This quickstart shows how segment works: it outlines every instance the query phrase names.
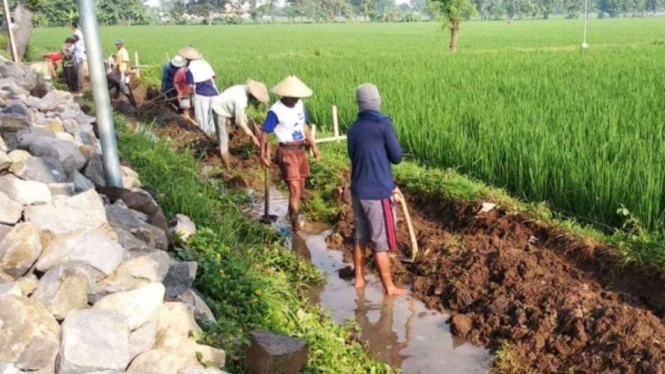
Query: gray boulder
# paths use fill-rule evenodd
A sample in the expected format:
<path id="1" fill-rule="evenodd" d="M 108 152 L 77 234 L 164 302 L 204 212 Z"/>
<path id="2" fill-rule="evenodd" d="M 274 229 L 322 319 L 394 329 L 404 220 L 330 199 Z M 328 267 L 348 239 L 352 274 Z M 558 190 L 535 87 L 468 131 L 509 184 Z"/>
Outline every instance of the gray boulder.
<path id="1" fill-rule="evenodd" d="M 154 282 L 162 282 L 168 271 L 170 262 L 170 257 L 165 251 L 156 251 L 155 252 L 128 260 L 120 265 L 110 276 L 98 282 L 98 287 L 102 290 L 108 293 L 113 293 L 127 291 L 147 285 Z"/>
<path id="2" fill-rule="evenodd" d="M 0 374 L 23 374 L 14 364 L 4 363 L 0 365 Z"/>
<path id="3" fill-rule="evenodd" d="M 60 351 L 58 370 L 58 374 L 83 374 L 93 372 L 111 370 L 121 372 L 125 370 L 130 361 L 129 350 L 129 331 L 127 319 L 123 314 L 112 311 L 89 309 L 72 312 L 65 320 L 62 325 L 62 345 Z"/>
<path id="4" fill-rule="evenodd" d="M 22 90 L 25 91 L 25 95 L 28 95 L 30 90 L 31 90 L 38 84 L 40 79 L 37 73 L 30 69 L 24 68 L 20 65 L 10 61 L 0 62 L 0 77 L 7 78 L 7 82 L 11 82 L 19 85 Z"/>
<path id="5" fill-rule="evenodd" d="M 0 150 L 0 173 L 3 173 L 7 171 L 11 167 L 12 163 L 11 159 L 9 157 L 5 152 L 5 151 Z"/>
<path id="6" fill-rule="evenodd" d="M 28 297 L 33 293 L 37 286 L 39 281 L 34 274 L 28 274 L 21 278 L 17 282 L 21 290 L 23 296 Z"/>
<path id="7" fill-rule="evenodd" d="M 24 296 L 21 288 L 19 283 L 16 281 L 11 281 L 13 282 L 0 283 L 0 296 L 9 295 L 20 296 Z"/>
<path id="8" fill-rule="evenodd" d="M 43 183 L 34 181 L 24 181 L 13 175 L 9 174 L 9 175 L 0 176 L 0 192 L 4 192 L 11 199 L 24 205 L 43 204 L 49 204 L 52 200 L 52 195 L 47 185 Z"/>
<path id="9" fill-rule="evenodd" d="M 105 297 L 95 303 L 93 309 L 117 311 L 123 313 L 128 319 L 130 329 L 135 329 L 147 322 L 153 312 L 162 305 L 164 297 L 164 286 L 160 283 L 153 283 L 134 290 L 112 294 Z"/>
<path id="10" fill-rule="evenodd" d="M 23 205 L 13 200 L 3 192 L 0 192 L 0 224 L 4 224 L 13 225 L 17 223 L 20 219 L 22 215 L 23 211 Z"/>
<path id="11" fill-rule="evenodd" d="M 66 196 L 70 197 L 75 195 L 75 183 L 49 183 L 48 186 L 53 196 L 59 195 Z"/>
<path id="12" fill-rule="evenodd" d="M 106 186 L 105 173 L 103 167 L 103 161 L 100 155 L 89 160 L 86 166 L 83 170 L 83 175 L 91 181 L 92 181 L 95 186 L 104 187 Z"/>
<path id="13" fill-rule="evenodd" d="M 148 322 L 131 332 L 129 340 L 130 348 L 130 360 L 132 360 L 138 355 L 151 349 L 155 342 L 157 331 L 158 326 L 157 322 Z"/>
<path id="14" fill-rule="evenodd" d="M 74 172 L 70 174 L 70 178 L 75 187 L 75 192 L 82 192 L 94 189 L 95 188 L 95 184 L 78 171 L 74 171 Z"/>
<path id="15" fill-rule="evenodd" d="M 75 144 L 54 138 L 41 137 L 34 140 L 30 146 L 30 153 L 35 156 L 42 157 L 49 157 L 57 160 L 61 163 L 68 174 L 82 169 L 86 163 L 86 159 Z"/>
<path id="16" fill-rule="evenodd" d="M 0 133 L 12 133 L 30 127 L 31 123 L 31 118 L 29 110 L 23 103 L 17 101 L 13 101 L 9 104 L 0 112 Z"/>
<path id="17" fill-rule="evenodd" d="M 182 302 L 190 306 L 194 311 L 195 316 L 204 320 L 208 320 L 210 322 L 215 323 L 216 319 L 212 311 L 206 303 L 201 295 L 199 295 L 194 289 L 190 289 L 178 296 L 177 300 Z"/>
<path id="18" fill-rule="evenodd" d="M 190 367 L 185 367 L 180 369 L 177 374 L 228 374 L 228 373 L 219 369 L 215 368 L 207 367 L 208 368 L 197 366 L 188 366 Z"/>
<path id="19" fill-rule="evenodd" d="M 55 134 L 52 132 L 42 128 L 33 126 L 33 127 L 26 128 L 21 130 L 16 133 L 16 140 L 18 148 L 24 150 L 29 150 L 32 143 L 37 139 L 43 137 L 55 139 Z"/>
<path id="20" fill-rule="evenodd" d="M 251 342 L 250 346 L 245 348 L 246 358 L 246 366 L 251 374 L 271 374 L 276 373 L 291 374 L 300 373 L 304 368 L 308 361 L 308 346 L 305 341 L 263 331 L 252 331 L 249 336 Z"/>
<path id="21" fill-rule="evenodd" d="M 108 224 L 102 199 L 94 190 L 90 190 L 71 197 L 61 196 L 56 196 L 52 204 L 27 207 L 24 214 L 26 222 L 31 222 L 42 231 L 50 231 L 56 234 L 63 234 L 83 229 L 96 229 Z"/>
<path id="22" fill-rule="evenodd" d="M 88 296 L 90 280 L 88 279 L 87 269 L 74 266 L 70 262 L 69 266 L 57 266 L 49 270 L 40 280 L 36 289 L 31 298 L 42 303 L 58 320 L 64 320 L 68 314 L 76 310 L 86 309 L 88 306 Z"/>
<path id="23" fill-rule="evenodd" d="M 54 317 L 39 303 L 24 297 L 19 297 L 11 295 L 0 296 L 0 341 L 0 363 L 12 363 L 19 369 L 23 371 L 39 371 L 45 373 L 53 373 L 60 343 L 60 327 Z"/>
<path id="24" fill-rule="evenodd" d="M 106 233 L 99 229 L 89 229 L 74 232 L 70 234 L 59 236 L 50 241 L 45 247 L 43 253 L 36 264 L 36 268 L 41 271 L 46 271 L 57 265 L 64 264 L 70 262 L 80 262 L 91 266 L 101 271 L 106 275 L 111 274 L 126 257 L 126 251 L 116 242 L 110 238 Z"/>
<path id="25" fill-rule="evenodd" d="M 0 151 L 4 152 L 8 152 L 8 148 L 6 144 L 5 143 L 4 139 L 0 136 Z"/>
<path id="26" fill-rule="evenodd" d="M 42 247 L 39 232 L 34 225 L 27 223 L 22 223 L 15 226 L 4 238 L 0 243 L 0 270 L 16 279 L 23 277 L 39 257 L 42 251 Z"/>
<path id="27" fill-rule="evenodd" d="M 79 132 L 80 130 L 80 126 L 79 122 L 75 119 L 67 119 L 63 121 L 62 122 L 63 126 L 66 132 L 72 135 L 72 136 Z"/>
<path id="28" fill-rule="evenodd" d="M 129 209 L 121 205 L 114 204 L 106 206 L 107 217 L 108 221 L 114 229 L 122 229 L 130 232 L 138 239 L 148 244 L 149 247 L 164 250 L 168 249 L 168 239 L 165 232 L 159 228 L 142 221 Z"/>
<path id="29" fill-rule="evenodd" d="M 169 298 L 175 298 L 190 289 L 195 281 L 197 269 L 197 262 L 173 262 L 170 267 L 167 274 L 163 282 L 166 288 L 166 293 Z"/>
<path id="30" fill-rule="evenodd" d="M 155 251 L 156 249 L 152 248 L 145 242 L 137 238 L 129 231 L 125 229 L 118 227 L 113 227 L 113 230 L 116 234 L 118 238 L 118 242 L 122 245 L 122 247 L 128 251 L 135 253 L 143 253 Z"/>
<path id="31" fill-rule="evenodd" d="M 3 225 L 5 224 L 0 224 L 0 242 L 8 235 L 11 230 L 12 230 L 13 226 Z M 1 278 L 0 280 L 1 282 Z"/>
<path id="32" fill-rule="evenodd" d="M 138 355 L 132 362 L 127 371 L 130 373 L 149 373 L 172 374 L 177 374 L 182 365 L 182 360 L 177 355 L 167 352 L 159 350 L 149 350 Z"/>
<path id="33" fill-rule="evenodd" d="M 15 175 L 24 180 L 31 180 L 47 184 L 56 183 L 64 183 L 68 181 L 67 175 L 62 165 L 56 160 L 49 158 L 31 157 L 18 165 L 16 163 L 13 172 Z"/>

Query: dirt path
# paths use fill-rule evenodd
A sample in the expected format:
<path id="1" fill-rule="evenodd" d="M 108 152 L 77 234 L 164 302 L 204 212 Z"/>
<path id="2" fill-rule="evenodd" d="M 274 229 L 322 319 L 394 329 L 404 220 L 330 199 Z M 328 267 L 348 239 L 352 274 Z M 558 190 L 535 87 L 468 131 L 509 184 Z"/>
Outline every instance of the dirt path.
<path id="1" fill-rule="evenodd" d="M 497 371 L 508 373 L 665 373 L 665 329 L 660 318 L 665 314 L 665 277 L 662 272 L 623 267 L 612 251 L 597 244 L 570 240 L 561 230 L 534 222 L 527 217 L 498 209 L 478 215 L 480 204 L 461 204 L 426 196 L 410 196 L 409 201 L 421 251 L 427 254 L 423 262 L 406 267 L 396 263 L 395 276 L 413 278 L 414 292 L 431 308 L 449 310 L 452 314 L 453 331 L 473 343 L 499 349 L 505 341 L 508 346 L 497 359 Z M 203 156 L 209 165 L 220 165 L 215 144 L 193 129 L 192 125 L 160 104 L 143 106 L 139 120 L 158 125 L 160 134 L 171 137 L 177 146 L 187 145 Z M 232 138 L 232 154 L 237 158 L 233 171 L 222 173 L 226 180 L 239 186 L 257 186 L 258 157 L 247 149 L 247 140 L 238 134 Z M 348 189 L 340 188 L 336 203 L 342 206 L 333 242 L 350 257 L 353 227 Z M 400 248 L 408 253 L 408 233 L 402 224 L 399 233 Z M 126 106 L 120 105 L 117 110 L 128 113 Z"/>

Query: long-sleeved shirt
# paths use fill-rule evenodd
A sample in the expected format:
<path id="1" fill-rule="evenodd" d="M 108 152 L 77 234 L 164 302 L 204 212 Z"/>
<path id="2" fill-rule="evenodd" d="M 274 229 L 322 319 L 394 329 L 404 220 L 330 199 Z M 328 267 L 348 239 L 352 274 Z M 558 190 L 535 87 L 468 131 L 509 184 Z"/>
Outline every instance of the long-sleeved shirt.
<path id="1" fill-rule="evenodd" d="M 212 106 L 213 110 L 219 115 L 228 118 L 234 119 L 235 125 L 240 127 L 246 134 L 251 135 L 253 134 L 248 125 L 248 120 L 246 110 L 249 103 L 249 97 L 248 90 L 246 85 L 236 85 L 225 90 L 218 96 L 213 99 Z"/>
<path id="2" fill-rule="evenodd" d="M 77 43 L 75 43 L 76 45 L 76 50 L 78 54 L 77 59 L 81 61 L 85 61 L 87 60 L 85 43 L 84 41 L 83 34 L 81 30 L 77 29 L 74 33 L 78 38 L 79 39 Z"/>
<path id="3" fill-rule="evenodd" d="M 174 81 L 175 75 L 179 68 L 175 67 L 171 62 L 167 62 L 163 67 L 161 88 L 161 92 L 165 94 L 169 98 L 175 97 L 177 94 L 174 89 Z"/>
<path id="4" fill-rule="evenodd" d="M 351 192 L 355 198 L 363 200 L 378 200 L 390 197 L 395 187 L 392 175 L 391 164 L 399 164 L 402 160 L 403 152 L 396 135 L 391 119 L 377 111 L 368 110 L 360 112 L 356 121 L 347 133 L 347 139 L 348 153 L 352 163 Z"/>

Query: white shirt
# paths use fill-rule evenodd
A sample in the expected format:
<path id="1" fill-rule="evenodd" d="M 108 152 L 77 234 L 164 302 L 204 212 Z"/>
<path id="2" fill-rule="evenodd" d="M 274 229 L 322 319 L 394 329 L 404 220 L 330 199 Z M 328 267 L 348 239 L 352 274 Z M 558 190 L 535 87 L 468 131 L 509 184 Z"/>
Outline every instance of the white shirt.
<path id="1" fill-rule="evenodd" d="M 290 108 L 283 104 L 280 99 L 269 109 L 276 115 L 278 122 L 274 129 L 275 136 L 276 136 L 279 143 L 286 143 L 305 140 L 305 129 L 306 119 L 305 108 L 302 100 L 299 100 L 293 108 Z"/>
<path id="2" fill-rule="evenodd" d="M 74 35 L 78 36 L 79 40 L 76 44 L 77 59 L 80 61 L 87 61 L 86 51 L 85 44 L 82 31 L 78 28 L 74 33 Z"/>
<path id="3" fill-rule="evenodd" d="M 249 103 L 249 97 L 248 90 L 246 85 L 236 85 L 225 90 L 218 96 L 213 99 L 212 105 L 212 109 L 220 116 L 234 119 L 236 125 L 240 127 L 246 134 L 252 134 L 247 125 L 247 120 L 246 109 Z"/>

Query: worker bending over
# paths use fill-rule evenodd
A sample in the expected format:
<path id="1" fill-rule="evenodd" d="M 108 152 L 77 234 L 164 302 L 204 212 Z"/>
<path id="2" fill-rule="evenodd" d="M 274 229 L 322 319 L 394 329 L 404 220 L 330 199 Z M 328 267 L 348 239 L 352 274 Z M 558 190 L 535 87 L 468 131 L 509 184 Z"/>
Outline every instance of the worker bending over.
<path id="1" fill-rule="evenodd" d="M 259 141 L 253 129 L 250 129 L 248 124 L 247 109 L 250 103 L 253 101 L 268 105 L 269 101 L 269 95 L 265 84 L 249 79 L 245 85 L 239 85 L 233 86 L 223 91 L 222 94 L 214 98 L 212 104 L 212 109 L 217 115 L 218 135 L 222 160 L 228 169 L 231 165 L 231 158 L 229 152 L 229 135 L 228 128 L 232 123 L 241 128 L 245 134 L 249 136 L 254 144 L 259 148 Z"/>
<path id="2" fill-rule="evenodd" d="M 319 162 L 320 154 L 307 125 L 307 117 L 304 105 L 301 99 L 312 95 L 312 91 L 295 76 L 290 76 L 276 86 L 271 91 L 282 98 L 271 107 L 264 123 L 260 141 L 260 149 L 262 164 L 265 168 L 269 167 L 270 161 L 268 154 L 268 134 L 274 133 L 279 144 L 276 154 L 276 160 L 281 170 L 282 177 L 289 187 L 289 214 L 293 231 L 297 232 L 300 228 L 299 215 L 299 207 L 301 195 L 305 187 L 305 180 L 310 174 L 310 170 L 305 149 L 306 143 L 311 147 L 315 160 Z"/>
<path id="3" fill-rule="evenodd" d="M 176 55 L 176 56 L 164 65 L 162 71 L 162 79 L 160 92 L 165 96 L 168 100 L 176 98 L 177 94 L 174 85 L 174 81 L 175 75 L 179 69 L 183 67 L 187 64 L 187 60 L 180 55 Z"/>
<path id="4" fill-rule="evenodd" d="M 377 88 L 370 84 L 363 84 L 357 88 L 356 99 L 359 110 L 358 118 L 347 133 L 348 153 L 352 163 L 351 189 L 355 228 L 354 265 L 356 288 L 363 288 L 365 284 L 364 271 L 367 246 L 371 244 L 381 281 L 386 295 L 399 296 L 409 292 L 396 287 L 392 281 L 388 251 L 397 252 L 396 225 L 396 218 L 393 195 L 401 193 L 393 181 L 391 164 L 400 164 L 403 152 L 396 135 L 391 119 L 381 113 L 381 98 Z"/>
<path id="5" fill-rule="evenodd" d="M 212 99 L 220 94 L 215 85 L 216 74 L 210 64 L 202 59 L 196 59 L 189 62 L 186 74 L 186 84 L 192 88 L 193 93 L 194 109 L 197 126 L 209 136 L 216 136 L 216 129 L 215 122 L 212 110 Z"/>
<path id="6" fill-rule="evenodd" d="M 130 63 L 129 54 L 124 45 L 124 41 L 121 39 L 116 39 L 115 44 L 117 50 L 113 59 L 114 69 L 108 76 L 109 88 L 115 88 L 114 100 L 118 100 L 121 92 L 127 97 L 128 97 L 132 105 L 136 108 L 136 104 L 132 95 L 131 94 L 129 86 L 129 77 Z"/>

